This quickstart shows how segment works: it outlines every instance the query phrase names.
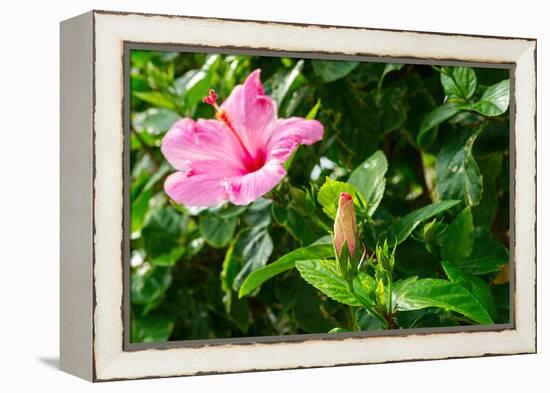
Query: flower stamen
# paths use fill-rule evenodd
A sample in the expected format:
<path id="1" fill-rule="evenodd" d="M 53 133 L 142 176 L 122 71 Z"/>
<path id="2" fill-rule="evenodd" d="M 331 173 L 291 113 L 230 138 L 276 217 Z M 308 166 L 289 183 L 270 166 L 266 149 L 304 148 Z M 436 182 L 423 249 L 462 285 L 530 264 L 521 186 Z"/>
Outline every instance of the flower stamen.
<path id="1" fill-rule="evenodd" d="M 211 89 L 206 97 L 203 98 L 203 102 L 209 105 L 213 106 L 216 111 L 215 118 L 219 121 L 225 124 L 236 138 L 246 157 L 248 164 L 246 169 L 251 169 L 256 170 L 264 164 L 259 165 L 259 161 L 262 160 L 257 158 L 255 159 L 246 147 L 239 134 L 236 130 L 231 121 L 226 111 L 220 108 L 220 107 L 217 103 L 217 94 L 215 90 Z"/>

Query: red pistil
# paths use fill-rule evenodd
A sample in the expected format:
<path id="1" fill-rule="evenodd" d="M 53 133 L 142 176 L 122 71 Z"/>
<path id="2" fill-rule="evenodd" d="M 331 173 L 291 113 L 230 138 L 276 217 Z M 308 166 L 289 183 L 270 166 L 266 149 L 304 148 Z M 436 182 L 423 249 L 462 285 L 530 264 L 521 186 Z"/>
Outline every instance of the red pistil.
<path id="1" fill-rule="evenodd" d="M 246 156 L 246 169 L 252 172 L 262 167 L 265 162 L 265 158 L 263 153 L 259 154 L 254 158 L 250 152 L 249 152 L 238 133 L 234 127 L 226 111 L 220 108 L 217 102 L 217 95 L 215 91 L 211 89 L 206 97 L 203 98 L 203 102 L 209 105 L 213 106 L 216 111 L 215 118 L 219 121 L 223 122 L 229 129 L 232 133 L 234 135 Z"/>
<path id="2" fill-rule="evenodd" d="M 202 101 L 207 104 L 211 105 L 218 111 L 220 110 L 219 106 L 217 104 L 217 96 L 216 92 L 212 89 L 211 89 L 206 97 L 204 97 Z"/>

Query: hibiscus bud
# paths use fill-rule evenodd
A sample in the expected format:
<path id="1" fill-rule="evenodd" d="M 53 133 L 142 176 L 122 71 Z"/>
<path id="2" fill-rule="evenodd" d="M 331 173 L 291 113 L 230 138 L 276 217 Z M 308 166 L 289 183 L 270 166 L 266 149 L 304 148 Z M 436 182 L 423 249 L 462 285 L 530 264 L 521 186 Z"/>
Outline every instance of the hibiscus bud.
<path id="1" fill-rule="evenodd" d="M 356 218 L 353 200 L 351 194 L 343 192 L 340 194 L 338 208 L 334 225 L 334 245 L 339 257 L 341 254 L 344 243 L 346 243 L 351 256 L 354 256 L 356 244 Z"/>

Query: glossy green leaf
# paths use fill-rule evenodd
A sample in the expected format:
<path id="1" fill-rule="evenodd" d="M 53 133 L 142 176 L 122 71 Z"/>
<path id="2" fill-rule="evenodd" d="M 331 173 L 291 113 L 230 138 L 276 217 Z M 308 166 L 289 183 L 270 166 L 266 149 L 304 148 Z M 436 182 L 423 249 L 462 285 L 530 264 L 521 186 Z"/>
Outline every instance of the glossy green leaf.
<path id="1" fill-rule="evenodd" d="M 351 331 L 344 328 L 337 327 L 328 331 L 328 333 L 344 333 L 349 332 Z"/>
<path id="2" fill-rule="evenodd" d="M 347 282 L 339 276 L 337 262 L 334 260 L 323 260 L 316 259 L 312 260 L 296 261 L 296 267 L 304 279 L 313 286 L 330 298 L 344 304 L 355 306 L 361 305 L 348 287 Z"/>
<path id="3" fill-rule="evenodd" d="M 321 187 L 318 193 L 317 199 L 323 208 L 323 210 L 330 218 L 335 219 L 340 195 L 343 192 L 349 193 L 353 198 L 355 205 L 360 206 L 365 204 L 361 194 L 353 184 L 333 180 L 327 177 L 325 183 Z"/>
<path id="4" fill-rule="evenodd" d="M 200 103 L 204 97 L 208 94 L 208 92 L 212 87 L 211 80 L 218 64 L 219 55 L 209 55 L 201 68 L 187 79 L 186 78 L 182 91 L 179 92 L 183 96 L 184 108 L 186 111 Z"/>
<path id="5" fill-rule="evenodd" d="M 131 342 L 166 342 L 170 337 L 175 325 L 175 319 L 173 316 L 157 315 L 148 315 L 144 317 L 132 317 L 130 325 L 131 335 Z"/>
<path id="6" fill-rule="evenodd" d="M 142 229 L 141 233 L 146 251 L 149 257 L 153 258 L 170 253 L 174 247 L 180 246 L 183 242 L 185 236 L 187 219 L 171 206 L 165 206 L 154 210 L 148 217 Z"/>
<path id="7" fill-rule="evenodd" d="M 276 101 L 278 107 L 280 107 L 288 93 L 291 87 L 301 73 L 304 64 L 304 60 L 299 60 L 290 71 L 282 70 L 281 74 L 273 76 L 272 79 L 276 77 L 278 79 L 274 82 L 274 88 L 271 93 L 271 97 Z"/>
<path id="8" fill-rule="evenodd" d="M 134 97 L 136 97 L 140 99 L 157 107 L 161 108 L 172 109 L 170 110 L 176 109 L 176 105 L 171 97 L 159 91 L 145 91 L 141 92 L 137 91 L 132 93 Z"/>
<path id="9" fill-rule="evenodd" d="M 384 69 L 378 83 L 378 86 L 381 86 L 383 83 L 383 81 L 386 76 L 387 75 L 392 72 L 401 70 L 403 68 L 404 64 L 396 63 L 389 63 L 385 64 Z"/>
<path id="10" fill-rule="evenodd" d="M 353 278 L 353 290 L 357 299 L 363 306 L 367 307 L 371 307 L 375 300 L 376 282 L 371 276 L 364 272 L 360 272 Z"/>
<path id="11" fill-rule="evenodd" d="M 479 228 L 474 231 L 474 240 L 472 252 L 469 257 L 464 260 L 457 260 L 456 263 L 460 269 L 466 273 L 478 275 L 499 271 L 503 265 L 509 262 L 509 253 L 506 247 L 492 236 L 488 230 L 484 228 Z"/>
<path id="12" fill-rule="evenodd" d="M 319 237 L 319 233 L 315 229 L 315 224 L 311 221 L 310 217 L 304 215 L 291 206 L 283 207 L 273 203 L 272 208 L 272 216 L 279 225 L 284 226 L 295 239 L 299 240 L 301 244 L 309 244 Z"/>
<path id="13" fill-rule="evenodd" d="M 332 82 L 344 77 L 356 68 L 359 64 L 358 62 L 348 61 L 324 60 L 312 60 L 312 63 L 315 74 L 319 77 L 325 82 Z"/>
<path id="14" fill-rule="evenodd" d="M 483 191 L 482 198 L 479 204 L 472 209 L 475 226 L 481 226 L 492 227 L 494 221 L 498 210 L 499 200 L 497 185 L 497 181 L 503 170 L 503 158 L 501 153 L 497 152 L 489 154 L 485 157 L 476 160 L 479 166 L 483 181 Z"/>
<path id="15" fill-rule="evenodd" d="M 380 133 L 385 134 L 398 130 L 404 125 L 407 117 L 407 110 L 406 97 L 407 91 L 404 87 L 398 86 L 392 86 L 382 90 L 378 103 L 379 125 L 379 129 Z"/>
<path id="16" fill-rule="evenodd" d="M 436 134 L 434 133 L 430 133 L 431 130 L 460 112 L 460 110 L 454 103 L 445 103 L 435 108 L 424 117 L 420 125 L 419 131 L 417 135 L 417 144 L 420 146 L 429 146 L 435 138 Z"/>
<path id="17" fill-rule="evenodd" d="M 230 321 L 234 323 L 240 331 L 241 333 L 245 334 L 248 332 L 250 324 L 250 311 L 248 303 L 245 299 L 239 299 L 236 294 L 237 293 L 231 291 L 227 293 L 224 297 L 224 302 L 226 306 L 226 311 L 228 315 Z"/>
<path id="18" fill-rule="evenodd" d="M 459 98 L 465 100 L 467 100 L 471 98 L 475 92 L 477 85 L 477 80 L 475 72 L 472 68 L 466 67 L 443 67 L 440 77 L 441 77 L 441 82 L 445 93 L 449 99 Z"/>
<path id="19" fill-rule="evenodd" d="M 348 180 L 349 183 L 353 184 L 362 195 L 367 207 L 367 211 L 370 216 L 375 212 L 383 197 L 385 188 L 386 181 L 385 177 L 388 167 L 386 157 L 382 151 L 377 151 L 367 159 L 352 172 Z"/>
<path id="20" fill-rule="evenodd" d="M 225 247 L 233 236 L 237 223 L 237 217 L 233 216 L 226 218 L 224 218 L 211 214 L 200 215 L 199 222 L 199 229 L 201 234 L 207 243 L 213 247 L 217 248 L 221 248 Z"/>
<path id="21" fill-rule="evenodd" d="M 222 270 L 220 274 L 221 287 L 224 292 L 232 292 L 233 282 L 239 271 L 241 267 L 241 263 L 234 255 L 234 244 L 231 244 L 228 248 L 225 254 L 222 266 Z"/>
<path id="22" fill-rule="evenodd" d="M 358 308 L 355 312 L 355 317 L 356 323 L 360 331 L 377 331 L 384 330 L 385 326 L 379 319 L 374 316 L 364 308 Z"/>
<path id="23" fill-rule="evenodd" d="M 312 120 L 316 118 L 321 104 L 321 100 L 319 98 L 316 103 L 310 110 L 306 116 L 305 119 L 310 120 Z"/>
<path id="24" fill-rule="evenodd" d="M 273 250 L 273 242 L 267 230 L 261 227 L 252 229 L 248 228 L 241 232 L 235 245 L 234 253 L 240 257 L 244 264 L 233 282 L 233 289 L 238 292 L 241 285 L 249 274 L 265 266 Z"/>
<path id="25" fill-rule="evenodd" d="M 137 304 L 145 307 L 144 313 L 157 306 L 160 301 L 163 297 L 166 291 L 172 282 L 172 271 L 170 268 L 160 267 L 154 267 L 146 269 L 139 269 L 131 273 L 130 298 L 132 304 Z"/>
<path id="26" fill-rule="evenodd" d="M 181 116 L 173 110 L 160 108 L 150 108 L 143 112 L 135 114 L 132 118 L 132 127 L 138 132 L 147 132 L 154 135 L 158 135 L 165 132 L 176 122 L 181 119 Z"/>
<path id="27" fill-rule="evenodd" d="M 253 291 L 266 281 L 290 269 L 294 268 L 295 262 L 303 260 L 333 257 L 334 250 L 329 238 L 327 237 L 320 242 L 312 245 L 294 250 L 262 268 L 252 272 L 240 286 L 239 293 L 240 297 L 247 295 Z"/>
<path id="28" fill-rule="evenodd" d="M 469 106 L 468 108 L 477 112 L 485 116 L 494 117 L 503 114 L 508 109 L 510 92 L 510 82 L 508 79 L 489 87 L 483 94 L 479 101 Z"/>
<path id="29" fill-rule="evenodd" d="M 478 132 L 474 132 L 471 136 L 461 138 L 458 142 L 452 142 L 444 145 L 437 157 L 436 170 L 436 190 L 440 199 L 444 200 L 453 199 L 458 199 L 463 200 L 466 206 L 474 206 L 479 204 L 481 200 L 483 189 L 482 177 L 478 166 L 472 153 L 472 147 Z"/>
<path id="30" fill-rule="evenodd" d="M 493 319 L 496 317 L 497 312 L 495 300 L 488 284 L 480 278 L 476 276 L 467 274 L 461 271 L 456 265 L 449 261 L 443 261 L 442 266 L 446 274 L 450 281 L 463 287 L 469 291 L 484 307 Z"/>
<path id="31" fill-rule="evenodd" d="M 139 194 L 137 198 L 131 202 L 131 233 L 141 230 L 145 220 L 145 217 L 148 211 L 149 207 L 149 202 L 153 194 L 153 190 L 149 189 Z"/>
<path id="32" fill-rule="evenodd" d="M 454 262 L 466 259 L 472 251 L 473 243 L 473 219 L 470 207 L 466 208 L 461 212 L 460 212 L 450 225 L 447 228 L 442 249 L 442 256 L 443 258 Z"/>
<path id="33" fill-rule="evenodd" d="M 173 266 L 182 258 L 186 251 L 183 246 L 176 246 L 169 251 L 155 256 L 150 257 L 149 261 L 152 265 L 159 266 Z"/>
<path id="34" fill-rule="evenodd" d="M 467 290 L 461 286 L 446 280 L 426 278 L 428 279 L 412 280 L 406 285 L 394 287 L 397 301 L 397 309 L 403 311 L 420 309 L 430 307 L 436 307 L 456 312 L 477 323 L 484 324 L 492 324 L 493 322 L 490 316 L 481 303 Z"/>
<path id="35" fill-rule="evenodd" d="M 405 240 L 420 223 L 441 213 L 460 203 L 458 200 L 448 200 L 446 201 L 437 202 L 423 207 L 408 214 L 394 222 L 388 229 L 387 235 L 388 241 L 392 244 L 399 244 Z"/>
<path id="36" fill-rule="evenodd" d="M 294 317 L 301 329 L 308 333 L 325 333 L 330 330 L 333 325 L 330 320 L 326 317 L 321 308 L 324 302 L 321 301 L 319 294 L 314 288 L 302 280 L 300 280 L 298 284 L 294 309 Z"/>

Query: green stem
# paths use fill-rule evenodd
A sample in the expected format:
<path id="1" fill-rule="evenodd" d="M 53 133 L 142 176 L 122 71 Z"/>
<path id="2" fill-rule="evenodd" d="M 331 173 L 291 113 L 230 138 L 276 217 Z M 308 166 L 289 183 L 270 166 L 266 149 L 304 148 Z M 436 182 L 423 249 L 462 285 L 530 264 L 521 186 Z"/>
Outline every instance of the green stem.
<path id="1" fill-rule="evenodd" d="M 353 312 L 353 310 L 352 306 L 348 306 L 348 317 L 350 321 L 350 329 L 353 331 L 360 331 L 359 327 L 356 322 Z"/>

